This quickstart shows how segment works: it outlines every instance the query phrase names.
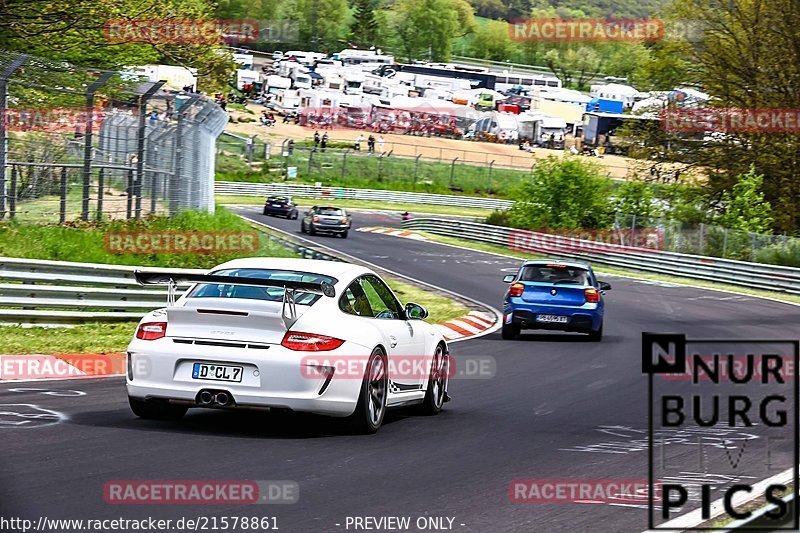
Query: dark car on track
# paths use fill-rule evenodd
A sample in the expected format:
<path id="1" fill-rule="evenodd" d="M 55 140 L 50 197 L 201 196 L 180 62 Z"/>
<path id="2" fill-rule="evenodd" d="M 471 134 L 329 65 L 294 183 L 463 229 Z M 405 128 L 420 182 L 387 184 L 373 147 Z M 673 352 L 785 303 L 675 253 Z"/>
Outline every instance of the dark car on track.
<path id="1" fill-rule="evenodd" d="M 322 206 L 315 206 L 305 213 L 301 223 L 301 232 L 313 235 L 317 233 L 327 233 L 340 236 L 346 238 L 351 225 L 350 217 L 344 209 L 338 207 Z"/>
<path id="2" fill-rule="evenodd" d="M 263 213 L 264 215 L 277 216 L 282 216 L 288 219 L 297 219 L 299 214 L 297 207 L 293 202 L 291 197 L 279 195 L 273 195 L 266 198 Z"/>
<path id="3" fill-rule="evenodd" d="M 601 341 L 603 334 L 604 306 L 604 292 L 611 289 L 610 284 L 597 280 L 589 264 L 575 262 L 538 260 L 524 262 L 517 274 L 504 276 L 504 281 L 511 284 L 503 303 L 503 313 L 502 338 L 513 339 L 524 329 L 544 329 L 588 333 L 591 340 Z"/>

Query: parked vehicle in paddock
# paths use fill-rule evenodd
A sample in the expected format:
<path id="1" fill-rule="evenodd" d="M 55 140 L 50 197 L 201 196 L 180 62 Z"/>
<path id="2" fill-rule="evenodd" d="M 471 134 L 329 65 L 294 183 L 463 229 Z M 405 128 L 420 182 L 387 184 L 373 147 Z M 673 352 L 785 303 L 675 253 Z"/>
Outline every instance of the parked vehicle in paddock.
<path id="1" fill-rule="evenodd" d="M 263 213 L 264 215 L 277 216 L 282 216 L 288 219 L 297 219 L 299 215 L 297 207 L 293 202 L 291 197 L 279 195 L 273 195 L 266 198 Z"/>
<path id="2" fill-rule="evenodd" d="M 351 219 L 347 212 L 343 209 L 338 207 L 320 206 L 314 206 L 304 214 L 304 217 L 301 222 L 301 232 L 313 235 L 320 233 L 326 233 L 340 236 L 346 238 L 351 225 Z"/>
<path id="3" fill-rule="evenodd" d="M 168 307 L 148 313 L 140 322 L 128 349 L 126 386 L 131 410 L 140 418 L 179 419 L 191 408 L 247 409 L 264 408 L 307 412 L 345 418 L 359 432 L 374 433 L 381 427 L 387 408 L 415 405 L 425 414 L 437 414 L 447 400 L 449 365 L 448 347 L 439 330 L 424 321 L 428 311 L 416 303 L 401 304 L 389 287 L 375 273 L 364 267 L 340 262 L 298 259 L 251 258 L 234 260 L 216 267 L 209 274 L 187 274 L 183 272 L 135 272 L 136 279 L 143 285 L 163 284 L 169 286 Z M 177 284 L 193 284 L 176 302 L 174 291 Z"/>
<path id="4" fill-rule="evenodd" d="M 504 281 L 511 284 L 503 303 L 502 339 L 513 339 L 524 329 L 545 329 L 588 333 L 591 340 L 602 341 L 605 303 L 603 295 L 611 288 L 610 284 L 597 280 L 589 264 L 577 262 L 541 260 L 531 260 L 524 263 L 516 274 L 504 276 Z"/>

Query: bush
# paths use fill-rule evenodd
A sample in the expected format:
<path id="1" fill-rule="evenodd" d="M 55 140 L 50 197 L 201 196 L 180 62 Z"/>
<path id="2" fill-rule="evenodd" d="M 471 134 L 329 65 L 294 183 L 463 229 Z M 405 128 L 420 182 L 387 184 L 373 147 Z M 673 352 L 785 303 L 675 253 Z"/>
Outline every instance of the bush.
<path id="1" fill-rule="evenodd" d="M 794 267 L 800 267 L 800 239 L 791 239 L 785 246 L 781 245 L 774 245 L 759 249 L 756 252 L 755 258 L 757 262 Z"/>
<path id="2" fill-rule="evenodd" d="M 511 226 L 510 214 L 508 210 L 496 210 L 486 217 L 485 222 L 487 224 L 507 227 Z"/>
<path id="3" fill-rule="evenodd" d="M 513 226 L 525 229 L 595 229 L 608 227 L 613 220 L 609 194 L 612 180 L 601 175 L 599 168 L 594 164 L 575 157 L 561 159 L 552 156 L 537 164 L 531 183 L 521 186 L 516 196 L 519 199 L 509 211 L 509 221 Z"/>

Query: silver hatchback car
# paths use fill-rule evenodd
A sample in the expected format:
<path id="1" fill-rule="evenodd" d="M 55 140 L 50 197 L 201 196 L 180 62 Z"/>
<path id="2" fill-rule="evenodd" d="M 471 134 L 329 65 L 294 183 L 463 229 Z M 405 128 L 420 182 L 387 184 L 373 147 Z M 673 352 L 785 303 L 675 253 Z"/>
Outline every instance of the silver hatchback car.
<path id="1" fill-rule="evenodd" d="M 315 206 L 305 213 L 301 223 L 301 232 L 313 235 L 320 233 L 327 233 L 340 236 L 346 238 L 351 225 L 351 219 L 347 212 L 343 209 L 338 207 L 324 206 Z"/>

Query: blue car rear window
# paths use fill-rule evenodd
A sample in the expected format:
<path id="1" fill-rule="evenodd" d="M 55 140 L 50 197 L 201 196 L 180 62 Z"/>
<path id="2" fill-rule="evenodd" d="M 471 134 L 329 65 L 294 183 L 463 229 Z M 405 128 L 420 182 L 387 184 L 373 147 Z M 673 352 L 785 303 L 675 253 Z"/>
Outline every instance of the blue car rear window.
<path id="1" fill-rule="evenodd" d="M 586 285 L 590 284 L 590 279 L 589 272 L 585 269 L 572 266 L 553 266 L 552 265 L 530 265 L 523 267 L 519 281 L 525 281 L 547 283 Z"/>

